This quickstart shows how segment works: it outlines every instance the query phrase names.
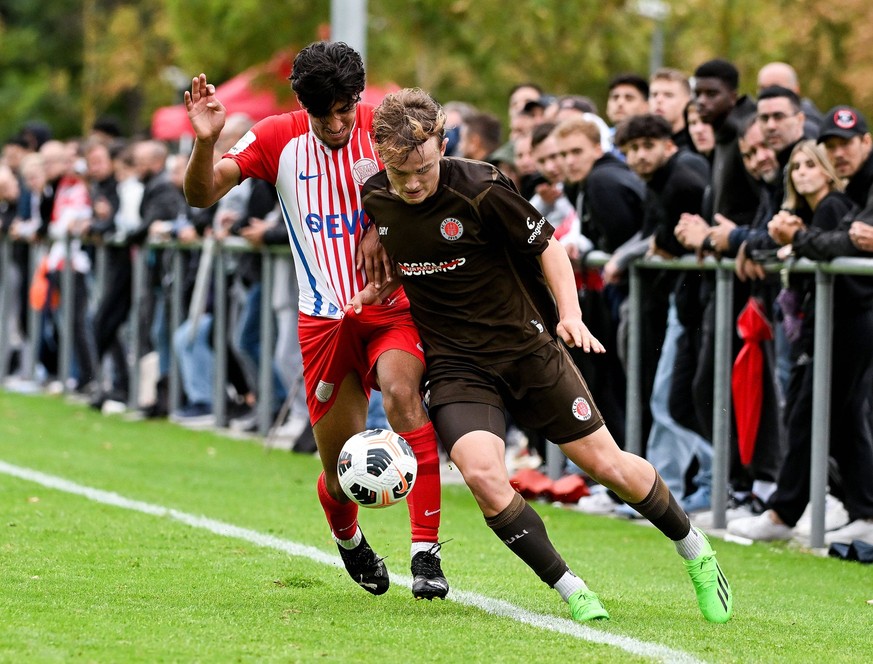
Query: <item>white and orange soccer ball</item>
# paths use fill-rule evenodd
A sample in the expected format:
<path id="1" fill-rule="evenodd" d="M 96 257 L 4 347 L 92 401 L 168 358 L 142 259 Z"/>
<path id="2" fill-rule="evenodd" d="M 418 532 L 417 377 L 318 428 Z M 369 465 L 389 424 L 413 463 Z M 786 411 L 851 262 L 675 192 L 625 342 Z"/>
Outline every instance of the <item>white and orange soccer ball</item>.
<path id="1" fill-rule="evenodd" d="M 379 508 L 390 506 L 404 499 L 412 490 L 417 474 L 417 461 L 411 446 L 399 435 L 389 430 L 371 429 L 356 434 L 347 440 L 338 457 L 337 470 L 340 484 L 344 492 L 351 500 L 364 507 Z"/>

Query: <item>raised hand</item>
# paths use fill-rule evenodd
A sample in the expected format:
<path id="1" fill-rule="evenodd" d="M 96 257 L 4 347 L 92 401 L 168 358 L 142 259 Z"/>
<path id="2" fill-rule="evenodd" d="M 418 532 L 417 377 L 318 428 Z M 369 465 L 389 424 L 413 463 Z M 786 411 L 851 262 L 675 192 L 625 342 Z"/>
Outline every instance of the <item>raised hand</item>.
<path id="1" fill-rule="evenodd" d="M 198 77 L 193 77 L 191 90 L 184 93 L 184 100 L 189 119 L 197 139 L 215 143 L 224 126 L 226 117 L 226 109 L 215 95 L 215 86 L 208 83 L 205 74 L 201 73 Z"/>

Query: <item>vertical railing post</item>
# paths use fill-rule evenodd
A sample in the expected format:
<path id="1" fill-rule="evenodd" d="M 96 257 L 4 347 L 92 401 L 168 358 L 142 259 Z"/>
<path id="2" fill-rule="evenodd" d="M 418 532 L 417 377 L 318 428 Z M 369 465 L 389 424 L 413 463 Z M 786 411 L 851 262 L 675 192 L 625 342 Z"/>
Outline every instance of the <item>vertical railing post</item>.
<path id="1" fill-rule="evenodd" d="M 817 268 L 816 275 L 814 336 L 813 367 L 813 386 L 810 464 L 810 485 L 811 521 L 810 544 L 814 549 L 824 546 L 825 504 L 827 487 L 831 408 L 831 391 L 830 387 L 833 327 L 833 275 Z"/>
<path id="2" fill-rule="evenodd" d="M 61 315 L 61 328 L 59 332 L 59 376 L 64 394 L 68 391 L 72 372 L 74 349 L 73 343 L 74 339 L 73 333 L 75 308 L 75 288 L 72 250 L 72 239 L 69 234 L 63 239 L 65 254 L 61 276 L 61 295 L 60 299 Z"/>
<path id="3" fill-rule="evenodd" d="M 10 318 L 10 299 L 14 294 L 10 292 L 13 286 L 10 282 L 12 272 L 11 265 L 11 241 L 5 234 L 0 236 L 0 385 L 5 380 L 8 363 L 7 358 L 9 347 L 9 332 L 12 327 L 12 322 Z M 25 275 L 21 275 L 22 280 L 27 277 Z"/>
<path id="4" fill-rule="evenodd" d="M 42 312 L 28 305 L 27 324 L 27 339 L 28 351 L 25 355 L 22 377 L 28 380 L 33 380 L 35 376 L 41 338 L 41 322 Z M 32 242 L 29 248 L 29 269 L 30 273 L 24 276 L 30 285 L 33 281 L 34 275 L 38 269 L 46 250 L 42 243 Z"/>
<path id="5" fill-rule="evenodd" d="M 275 334 L 272 307 L 272 296 L 274 257 L 266 246 L 261 252 L 262 268 L 261 272 L 260 325 L 260 352 L 258 372 L 259 393 L 257 418 L 258 426 L 258 432 L 262 435 L 267 435 L 272 424 L 273 404 L 275 397 L 273 387 L 273 351 L 275 344 Z"/>
<path id="6" fill-rule="evenodd" d="M 716 270 L 716 280 L 714 366 L 713 427 L 713 446 L 714 450 L 711 506 L 713 511 L 713 527 L 723 529 L 726 525 L 727 493 L 729 478 L 731 425 L 731 396 L 732 344 L 735 322 L 733 315 L 733 270 L 729 267 L 718 266 Z"/>
<path id="7" fill-rule="evenodd" d="M 129 363 L 128 404 L 129 409 L 137 409 L 139 405 L 140 366 L 143 344 L 141 336 L 142 332 L 142 320 L 143 304 L 146 298 L 146 257 L 148 253 L 148 247 L 135 244 L 132 248 L 132 293 L 131 308 L 129 316 L 130 340 Z"/>
<path id="8" fill-rule="evenodd" d="M 629 271 L 628 320 L 628 336 L 626 390 L 626 440 L 625 447 L 626 451 L 640 455 L 642 451 L 642 421 L 640 414 L 649 404 L 642 404 L 641 378 L 642 318 L 642 288 L 641 269 L 636 264 L 632 264 Z"/>
<path id="9" fill-rule="evenodd" d="M 228 321 L 227 304 L 226 255 L 222 243 L 216 239 L 214 247 L 213 269 L 214 281 L 213 344 L 214 360 L 215 364 L 214 371 L 213 410 L 216 427 L 224 427 L 227 422 L 226 388 L 227 382 L 227 327 Z"/>
<path id="10" fill-rule="evenodd" d="M 173 414 L 180 408 L 182 400 L 182 390 L 178 356 L 172 345 L 173 336 L 182 324 L 183 318 L 183 288 L 184 284 L 183 263 L 183 249 L 177 244 L 172 250 L 172 283 L 170 293 L 170 300 L 167 314 L 171 341 L 171 349 L 168 382 L 168 411 Z"/>

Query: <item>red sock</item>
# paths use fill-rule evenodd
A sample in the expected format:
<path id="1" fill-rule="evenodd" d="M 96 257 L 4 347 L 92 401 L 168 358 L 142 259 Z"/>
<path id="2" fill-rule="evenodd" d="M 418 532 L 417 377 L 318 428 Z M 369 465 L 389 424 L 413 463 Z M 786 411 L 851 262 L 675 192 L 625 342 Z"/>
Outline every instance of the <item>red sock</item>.
<path id="1" fill-rule="evenodd" d="M 413 431 L 399 434 L 410 444 L 416 456 L 418 465 L 417 476 L 413 490 L 407 498 L 411 526 L 412 542 L 437 542 L 440 521 L 441 493 L 439 458 L 437 447 L 438 443 L 432 423 L 428 423 Z"/>
<path id="2" fill-rule="evenodd" d="M 323 471 L 319 476 L 317 483 L 317 493 L 333 535 L 339 539 L 351 539 L 357 531 L 357 523 L 358 505 L 353 502 L 341 503 L 328 494 L 325 478 Z"/>

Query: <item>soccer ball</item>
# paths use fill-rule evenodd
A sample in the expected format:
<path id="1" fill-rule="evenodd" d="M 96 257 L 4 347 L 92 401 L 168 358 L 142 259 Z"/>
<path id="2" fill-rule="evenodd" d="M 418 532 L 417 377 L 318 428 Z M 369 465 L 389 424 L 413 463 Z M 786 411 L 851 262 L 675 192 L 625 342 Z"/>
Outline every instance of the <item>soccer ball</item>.
<path id="1" fill-rule="evenodd" d="M 337 470 L 340 484 L 344 492 L 351 500 L 364 507 L 379 508 L 390 506 L 405 498 L 413 488 L 417 473 L 417 460 L 411 447 L 402 437 L 391 431 L 380 429 L 371 429 L 356 434 L 347 440 L 338 457 Z"/>

